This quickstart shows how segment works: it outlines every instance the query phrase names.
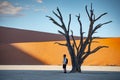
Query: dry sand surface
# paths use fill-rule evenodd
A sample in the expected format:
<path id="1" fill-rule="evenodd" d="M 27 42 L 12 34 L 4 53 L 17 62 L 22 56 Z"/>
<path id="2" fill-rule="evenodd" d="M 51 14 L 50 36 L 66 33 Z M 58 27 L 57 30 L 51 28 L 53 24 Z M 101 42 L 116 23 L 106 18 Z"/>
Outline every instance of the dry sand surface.
<path id="1" fill-rule="evenodd" d="M 1 65 L 0 68 L 0 80 L 120 80 L 120 67 L 108 66 L 104 67 L 106 66 L 82 66 L 82 73 L 68 73 L 64 74 L 62 70 L 61 66 L 55 66 L 39 65 L 35 66 L 37 65 L 7 65 L 7 66 L 5 65 Z M 68 72 L 71 68 L 70 65 L 69 67 L 68 65 Z"/>

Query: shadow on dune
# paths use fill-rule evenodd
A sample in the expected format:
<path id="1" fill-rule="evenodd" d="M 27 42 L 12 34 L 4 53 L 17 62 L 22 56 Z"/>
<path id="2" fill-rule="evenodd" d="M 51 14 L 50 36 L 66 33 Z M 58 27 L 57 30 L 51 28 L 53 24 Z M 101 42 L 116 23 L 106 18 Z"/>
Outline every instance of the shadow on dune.
<path id="1" fill-rule="evenodd" d="M 47 64 L 43 62 L 39 60 L 38 60 L 35 58 L 20 50 L 10 45 L 6 45 L 8 44 L 0 46 L 0 65 L 42 65 Z"/>
<path id="2" fill-rule="evenodd" d="M 65 40 L 65 39 L 62 35 L 58 34 L 54 34 L 50 33 L 42 32 L 33 31 L 20 29 L 10 28 L 8 28 L 0 26 L 0 43 L 13 43 L 28 42 L 36 42 L 51 41 L 58 41 Z M 77 37 L 75 37 L 75 39 L 80 39 Z"/>

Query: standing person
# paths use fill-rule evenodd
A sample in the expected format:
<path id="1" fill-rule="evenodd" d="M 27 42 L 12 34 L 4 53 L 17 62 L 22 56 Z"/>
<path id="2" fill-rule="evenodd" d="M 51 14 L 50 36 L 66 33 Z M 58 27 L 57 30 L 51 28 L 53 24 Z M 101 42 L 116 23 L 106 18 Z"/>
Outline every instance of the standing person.
<path id="1" fill-rule="evenodd" d="M 63 65 L 64 73 L 68 72 L 66 71 L 66 67 L 68 62 L 68 58 L 67 60 L 66 55 L 65 53 L 63 56 Z"/>

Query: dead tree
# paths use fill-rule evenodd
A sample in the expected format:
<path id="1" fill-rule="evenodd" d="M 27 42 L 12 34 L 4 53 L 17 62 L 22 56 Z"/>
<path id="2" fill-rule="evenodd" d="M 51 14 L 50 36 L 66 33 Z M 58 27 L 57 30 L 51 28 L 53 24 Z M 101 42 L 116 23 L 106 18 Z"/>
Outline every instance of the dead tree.
<path id="1" fill-rule="evenodd" d="M 96 31 L 104 25 L 112 22 L 113 21 L 109 21 L 104 23 L 99 23 L 98 25 L 94 26 L 94 23 L 104 16 L 105 15 L 108 13 L 104 13 L 97 17 L 96 16 L 94 12 L 94 8 L 93 10 L 92 5 L 91 3 L 91 7 L 89 12 L 86 4 L 85 9 L 90 22 L 89 24 L 89 28 L 87 37 L 85 39 L 83 35 L 84 33 L 82 29 L 83 25 L 82 27 L 82 23 L 80 19 L 80 13 L 77 17 L 76 15 L 79 24 L 79 28 L 80 34 L 79 44 L 77 44 L 75 39 L 73 35 L 73 31 L 71 30 L 71 37 L 70 35 L 70 30 L 71 18 L 71 14 L 69 14 L 69 18 L 68 25 L 66 26 L 63 20 L 63 17 L 59 9 L 60 8 L 57 8 L 57 12 L 52 11 L 54 12 L 53 13 L 60 21 L 60 23 L 59 23 L 53 18 L 49 16 L 47 16 L 52 22 L 63 30 L 63 31 L 58 30 L 58 32 L 64 36 L 66 40 L 66 44 L 57 43 L 60 45 L 65 46 L 67 47 L 71 58 L 72 68 L 71 72 L 81 72 L 81 66 L 85 59 L 90 55 L 96 52 L 102 48 L 106 48 L 109 46 L 98 46 L 95 48 L 91 50 L 91 45 L 94 39 L 100 38 L 98 37 L 93 37 L 93 34 L 97 32 Z M 72 42 L 70 38 L 70 36 L 72 39 Z"/>

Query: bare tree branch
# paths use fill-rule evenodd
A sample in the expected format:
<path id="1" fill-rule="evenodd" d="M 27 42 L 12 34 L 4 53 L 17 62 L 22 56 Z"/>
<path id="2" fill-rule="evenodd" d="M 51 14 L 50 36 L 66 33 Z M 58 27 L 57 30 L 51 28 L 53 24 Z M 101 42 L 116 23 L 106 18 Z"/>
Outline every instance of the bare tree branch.
<path id="1" fill-rule="evenodd" d="M 92 37 L 92 44 L 93 43 L 99 43 L 99 41 L 93 41 L 95 39 L 100 39 L 100 37 Z"/>
<path id="2" fill-rule="evenodd" d="M 64 23 L 62 15 L 59 9 L 60 8 L 57 8 L 58 14 L 59 12 L 61 22 L 63 27 L 64 27 L 65 31 L 67 31 Z"/>
<path id="3" fill-rule="evenodd" d="M 59 30 L 57 31 L 64 36 L 66 36 L 65 33 L 64 33 Z"/>
<path id="4" fill-rule="evenodd" d="M 62 20 L 63 20 L 62 14 L 61 13 L 58 7 L 57 6 L 57 10 Z"/>
<path id="5" fill-rule="evenodd" d="M 68 27 L 68 34 L 70 29 L 71 18 L 71 14 L 69 14 L 69 18 Z"/>
<path id="6" fill-rule="evenodd" d="M 67 44 L 63 44 L 58 42 L 53 43 L 56 44 L 63 46 L 67 46 Z"/>
<path id="7" fill-rule="evenodd" d="M 90 54 L 89 55 L 86 51 L 83 56 L 81 58 L 80 63 L 84 63 L 83 62 Z"/>
<path id="8" fill-rule="evenodd" d="M 113 21 L 109 21 L 101 24 L 98 24 L 92 31 L 92 36 L 94 34 L 96 30 L 100 28 L 104 25 L 112 22 Z"/>
<path id="9" fill-rule="evenodd" d="M 75 52 L 75 44 L 73 42 L 72 47 L 74 54 Z"/>
<path id="10" fill-rule="evenodd" d="M 60 27 L 63 28 L 60 24 L 51 17 L 49 16 L 45 16 L 47 17 L 55 24 Z"/>
<path id="11" fill-rule="evenodd" d="M 108 13 L 104 13 L 102 14 L 97 18 L 94 20 L 96 21 L 102 17 L 103 16 L 107 14 Z"/>
<path id="12" fill-rule="evenodd" d="M 88 44 L 88 51 L 89 53 L 91 49 L 92 37 L 91 37 Z"/>
<path id="13" fill-rule="evenodd" d="M 87 8 L 87 4 L 85 7 L 85 9 L 89 19 L 90 21 L 90 15 Z"/>
<path id="14" fill-rule="evenodd" d="M 94 9 L 92 9 L 92 4 L 91 2 L 91 7 L 90 12 L 91 16 L 90 14 L 90 21 L 95 21 L 93 19 L 94 13 Z"/>
<path id="15" fill-rule="evenodd" d="M 102 48 L 108 48 L 108 46 L 99 46 L 97 47 L 93 50 L 89 53 L 91 54 L 92 53 L 95 53 L 96 52 Z"/>
<path id="16" fill-rule="evenodd" d="M 88 46 L 86 45 L 90 46 L 91 45 L 90 41 L 91 43 L 92 33 L 94 22 L 92 19 L 90 19 L 90 23 L 88 33 L 88 35 L 86 39 L 83 44 L 83 48 L 82 46 L 83 49 L 81 50 L 86 50 L 84 49 Z M 89 51 L 89 46 L 88 49 Z M 91 16 L 89 17 L 91 18 Z"/>
<path id="17" fill-rule="evenodd" d="M 76 16 L 78 20 L 80 28 L 80 42 L 78 48 L 79 49 L 81 45 L 82 48 L 83 42 L 83 34 L 84 32 L 82 30 L 82 23 L 80 19 L 80 14 L 77 16 Z"/>
<path id="18" fill-rule="evenodd" d="M 75 47 L 78 53 L 78 50 L 76 42 L 73 35 L 73 31 L 71 29 L 71 34 L 72 32 L 71 36 Z"/>
<path id="19" fill-rule="evenodd" d="M 66 34 L 68 30 L 68 35 L 69 34 L 69 30 L 71 21 L 71 15 L 70 13 L 69 18 L 68 29 L 67 31 L 66 27 L 64 23 L 62 15 L 58 7 L 57 9 L 58 15 L 57 13 L 53 11 L 53 14 L 60 20 L 61 24 L 60 24 L 55 20 L 51 17 L 49 16 L 47 16 L 52 22 L 64 30 L 64 31 Z"/>
<path id="20" fill-rule="evenodd" d="M 99 43 L 99 41 L 92 41 L 92 43 Z"/>
<path id="21" fill-rule="evenodd" d="M 94 39 L 100 39 L 100 37 L 92 37 L 92 41 Z"/>
<path id="22" fill-rule="evenodd" d="M 91 54 L 96 52 L 102 48 L 108 48 L 108 46 L 98 46 L 98 47 L 93 50 L 94 51 L 89 52 L 85 52 L 81 59 L 81 63 L 82 62 Z"/>
<path id="23" fill-rule="evenodd" d="M 103 25 L 113 22 L 111 21 L 109 21 L 107 22 L 101 24 Z"/>
<path id="24" fill-rule="evenodd" d="M 53 11 L 53 14 L 59 18 L 60 20 L 61 18 L 58 14 Z"/>
<path id="25" fill-rule="evenodd" d="M 93 14 L 93 18 L 95 22 L 95 14 Z"/>
<path id="26" fill-rule="evenodd" d="M 91 10 L 93 10 L 92 7 L 92 2 L 91 5 Z"/>

